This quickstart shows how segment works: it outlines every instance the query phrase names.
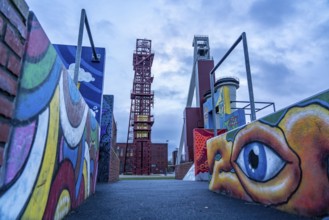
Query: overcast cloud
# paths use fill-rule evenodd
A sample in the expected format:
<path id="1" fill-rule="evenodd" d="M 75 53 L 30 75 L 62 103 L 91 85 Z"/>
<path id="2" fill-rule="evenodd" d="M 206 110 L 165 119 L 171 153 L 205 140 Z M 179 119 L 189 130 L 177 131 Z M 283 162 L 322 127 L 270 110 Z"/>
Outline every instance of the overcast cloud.
<path id="1" fill-rule="evenodd" d="M 280 0 L 273 1 L 257 0 L 192 0 L 188 1 L 174 0 L 127 0 L 123 1 L 103 0 L 92 1 L 88 0 L 71 1 L 67 0 L 26 0 L 30 8 L 36 15 L 52 43 L 75 45 L 77 40 L 81 9 L 85 7 L 96 47 L 106 47 L 106 63 L 104 89 L 104 94 L 111 94 L 115 95 L 114 112 L 118 128 L 118 142 L 126 142 L 133 75 L 132 58 L 137 38 L 152 39 L 152 48 L 155 54 L 152 72 L 155 78 L 152 88 L 155 92 L 155 105 L 153 110 L 155 121 L 152 132 L 152 142 L 169 142 L 169 156 L 174 148 L 178 147 L 183 120 L 183 112 L 185 107 L 192 67 L 193 51 L 192 42 L 194 35 L 209 35 L 211 54 L 216 64 L 243 31 L 247 33 L 255 101 L 274 101 L 278 110 L 327 89 L 329 78 L 329 2 L 325 0 L 312 1 Z M 242 47 L 240 46 L 216 73 L 216 77 L 227 75 L 239 77 L 241 86 L 237 93 L 237 100 L 248 100 L 245 71 Z M 85 32 L 84 46 L 90 46 Z"/>

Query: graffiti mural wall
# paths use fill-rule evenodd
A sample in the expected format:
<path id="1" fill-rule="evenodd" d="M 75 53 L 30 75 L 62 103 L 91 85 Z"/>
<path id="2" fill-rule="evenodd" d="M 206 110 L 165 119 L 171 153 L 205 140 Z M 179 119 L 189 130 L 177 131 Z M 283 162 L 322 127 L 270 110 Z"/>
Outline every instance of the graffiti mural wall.
<path id="1" fill-rule="evenodd" d="M 102 99 L 103 91 L 104 71 L 105 63 L 105 48 L 95 48 L 97 54 L 101 55 L 100 56 L 99 62 L 93 62 L 92 49 L 91 47 L 82 47 L 81 56 L 81 63 L 79 71 L 78 84 L 79 92 L 81 93 L 90 109 L 92 109 L 94 113 L 99 124 L 100 124 L 101 112 Z M 54 47 L 62 61 L 64 65 L 68 70 L 69 74 L 73 80 L 74 76 L 75 60 L 77 47 L 70 45 L 61 45 L 53 44 Z"/>
<path id="2" fill-rule="evenodd" d="M 206 181 L 210 180 L 209 179 L 209 168 L 207 158 L 207 149 L 206 144 L 207 140 L 213 137 L 213 131 L 209 129 L 205 129 L 197 128 L 193 130 L 193 138 L 194 152 L 195 180 Z M 219 135 L 227 131 L 225 129 L 221 129 L 217 131 L 217 135 Z"/>
<path id="3" fill-rule="evenodd" d="M 102 114 L 101 129 L 100 142 L 99 161 L 98 178 L 98 182 L 108 182 L 109 180 L 110 172 L 109 174 L 110 168 L 110 155 L 112 146 L 113 136 L 113 127 L 114 119 L 113 112 L 114 96 L 112 95 L 104 95 L 103 97 Z"/>
<path id="4" fill-rule="evenodd" d="M 275 207 L 288 212 L 309 216 L 327 216 L 329 212 L 329 177 L 328 173 L 329 153 L 329 90 L 249 124 L 231 131 L 215 138 L 210 139 L 207 143 L 207 152 L 210 171 L 212 175 L 209 187 L 212 191 L 224 193 L 234 197 Z"/>
<path id="5" fill-rule="evenodd" d="M 28 22 L 28 40 L 21 75 L 21 79 L 17 97 L 12 132 L 5 149 L 4 163 L 1 169 L 0 196 L 0 219 L 60 219 L 68 213 L 70 209 L 75 208 L 94 191 L 97 177 L 99 130 L 98 123 L 71 79 L 52 45 L 34 14 L 30 12 Z"/>

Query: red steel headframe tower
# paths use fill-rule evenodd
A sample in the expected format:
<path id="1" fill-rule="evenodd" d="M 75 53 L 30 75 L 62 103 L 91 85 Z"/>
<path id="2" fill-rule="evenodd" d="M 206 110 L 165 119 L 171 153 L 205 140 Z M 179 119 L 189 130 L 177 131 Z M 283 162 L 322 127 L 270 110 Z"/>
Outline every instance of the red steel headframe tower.
<path id="1" fill-rule="evenodd" d="M 135 72 L 134 74 L 133 87 L 131 94 L 131 104 L 128 129 L 127 141 L 124 165 L 124 172 L 139 175 L 149 175 L 151 168 L 151 128 L 154 121 L 153 116 L 151 113 L 151 107 L 153 107 L 154 101 L 154 93 L 151 89 L 151 85 L 153 81 L 153 76 L 151 75 L 151 71 L 154 55 L 151 50 L 151 40 L 143 39 L 136 39 L 136 49 L 133 55 L 133 68 Z"/>

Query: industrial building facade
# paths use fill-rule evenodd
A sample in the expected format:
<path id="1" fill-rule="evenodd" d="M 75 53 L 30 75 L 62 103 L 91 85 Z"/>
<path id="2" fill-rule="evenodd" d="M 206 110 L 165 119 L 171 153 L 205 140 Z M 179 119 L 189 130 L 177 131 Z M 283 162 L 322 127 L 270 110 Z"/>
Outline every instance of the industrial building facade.
<path id="1" fill-rule="evenodd" d="M 168 165 L 168 144 L 166 143 L 151 143 L 150 152 L 151 157 L 150 159 L 151 163 L 149 173 L 152 174 L 166 174 Z M 132 143 L 128 143 L 128 151 L 126 151 L 127 145 L 126 143 L 117 143 L 115 149 L 116 152 L 120 159 L 120 173 L 124 173 L 124 167 L 126 163 L 126 174 L 134 174 L 133 172 L 129 172 L 129 170 L 133 171 L 134 169 L 135 163 L 134 165 L 134 160 L 131 159 L 135 157 L 135 155 L 134 148 Z"/>

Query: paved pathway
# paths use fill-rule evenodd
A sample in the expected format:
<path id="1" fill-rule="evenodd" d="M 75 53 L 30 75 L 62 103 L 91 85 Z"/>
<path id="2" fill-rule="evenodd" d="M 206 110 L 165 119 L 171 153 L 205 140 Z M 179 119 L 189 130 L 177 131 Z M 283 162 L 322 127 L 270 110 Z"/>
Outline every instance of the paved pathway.
<path id="1" fill-rule="evenodd" d="M 207 182 L 199 182 L 172 180 L 123 180 L 112 184 L 98 184 L 96 188 L 96 193 L 77 209 L 71 212 L 65 219 L 135 219 L 139 220 L 168 219 L 193 219 L 254 219 L 278 220 L 308 219 L 302 217 L 281 212 L 273 208 L 263 206 L 258 204 L 246 202 L 209 191 Z"/>

